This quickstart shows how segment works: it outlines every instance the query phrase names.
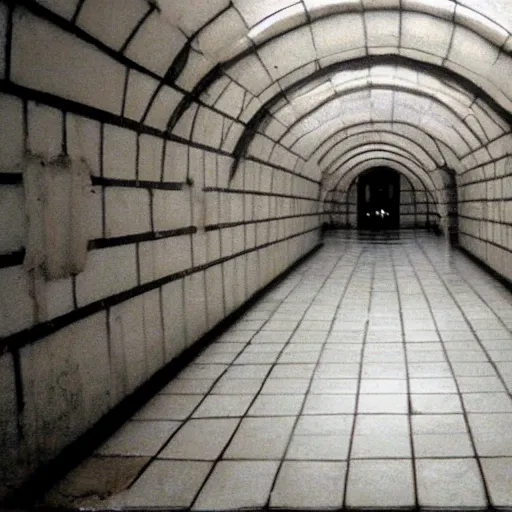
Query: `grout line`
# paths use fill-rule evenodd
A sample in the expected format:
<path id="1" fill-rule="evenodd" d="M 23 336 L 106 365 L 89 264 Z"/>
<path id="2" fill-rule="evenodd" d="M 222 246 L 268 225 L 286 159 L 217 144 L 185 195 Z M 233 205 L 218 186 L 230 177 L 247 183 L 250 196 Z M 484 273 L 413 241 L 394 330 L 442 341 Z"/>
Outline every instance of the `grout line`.
<path id="1" fill-rule="evenodd" d="M 364 329 L 363 340 L 361 346 L 359 369 L 355 399 L 354 419 L 353 420 L 347 456 L 347 463 L 343 494 L 343 509 L 347 509 L 347 498 L 350 473 L 357 421 L 359 414 L 358 410 L 361 393 L 361 385 L 363 373 L 364 360 L 364 356 L 369 330 L 371 310 L 373 299 L 375 278 L 376 262 L 374 258 L 372 264 L 372 268 L 370 290 L 367 311 L 367 318 Z M 367 244 L 363 244 L 363 253 L 368 250 Z"/>
<path id="2" fill-rule="evenodd" d="M 242 421 L 248 417 L 248 413 L 259 396 L 269 377 L 276 365 L 279 358 L 289 344 L 300 323 L 299 321 L 296 327 L 291 333 L 288 339 L 279 352 L 275 361 L 269 365 L 267 373 L 263 378 L 260 387 L 249 404 L 234 431 L 213 465 L 193 499 L 189 508 L 192 508 L 200 495 L 210 477 L 213 473 L 217 465 L 222 459 L 224 455 L 238 431 L 241 425 Z M 260 327 L 251 338 L 241 352 L 237 356 L 234 361 L 228 366 L 228 369 L 236 365 L 235 360 L 252 344 L 252 340 L 256 334 L 262 332 L 264 327 L 287 298 L 293 294 L 295 290 L 299 288 L 307 275 L 307 272 L 304 272 L 293 287 L 279 303 L 277 307 L 273 309 L 272 313 L 269 317 Z M 268 366 L 266 364 L 261 366 Z"/>
<path id="3" fill-rule="evenodd" d="M 405 360 L 406 382 L 408 405 L 408 420 L 409 428 L 410 444 L 412 459 L 412 467 L 414 491 L 415 507 L 418 508 L 419 506 L 418 481 L 416 467 L 416 457 L 413 432 L 412 417 L 413 412 L 411 392 L 408 354 L 403 315 L 402 306 L 402 301 L 400 292 L 400 288 L 393 251 L 390 249 L 390 257 L 392 266 L 398 301 L 402 339 Z M 418 244 L 417 240 L 413 241 L 417 246 Z"/>
<path id="4" fill-rule="evenodd" d="M 346 294 L 353 276 L 355 274 L 358 264 L 363 252 L 361 251 L 356 260 L 352 265 L 352 269 L 349 275 L 343 290 L 338 301 L 335 312 L 331 321 L 330 327 L 323 343 L 319 344 L 321 346 L 315 366 L 311 375 L 309 381 L 300 410 L 297 414 L 284 452 L 276 472 L 274 478 L 267 501 L 266 506 L 270 508 L 270 502 L 272 494 L 274 490 L 280 473 L 285 460 L 296 460 L 294 459 L 288 459 L 287 456 L 297 426 L 301 417 L 308 416 L 303 414 L 304 408 L 310 392 L 314 378 L 320 364 L 321 359 L 336 320 L 336 314 L 339 310 Z M 322 289 L 329 280 L 341 261 L 346 257 L 353 257 L 345 246 L 345 250 L 332 269 L 320 288 L 315 295 L 315 297 L 304 313 L 303 318 L 304 318 Z"/>
<path id="5" fill-rule="evenodd" d="M 155 454 L 141 470 L 135 478 L 131 482 L 129 487 L 132 487 L 147 469 L 151 463 L 158 459 L 158 455 L 167 447 L 182 428 L 192 419 L 194 414 L 211 394 L 211 392 L 217 384 L 227 373 L 233 365 L 233 362 L 225 365 L 226 367 L 222 373 L 215 379 L 206 392 L 196 395 L 185 395 L 188 396 L 202 396 L 202 398 L 185 419 L 179 420 L 170 419 L 161 421 L 181 421 L 181 425 L 176 429 Z M 232 434 L 218 458 L 213 464 L 200 489 L 194 498 L 193 503 L 196 499 L 220 459 L 233 439 L 248 411 L 254 402 L 258 393 L 256 393 L 246 410 L 245 414 L 240 417 L 233 417 L 233 419 L 239 419 L 238 423 Z M 256 330 L 249 340 L 244 345 L 244 347 L 239 354 L 243 352 L 247 346 L 251 345 L 251 339 L 260 331 Z M 219 417 L 197 418 L 198 419 L 208 419 L 225 418 L 224 415 Z M 262 326 L 268 322 L 268 318 Z M 298 281 L 296 285 L 297 286 L 301 283 Z M 194 364 L 195 360 L 189 364 Z M 271 369 L 267 372 L 270 373 Z"/>
<path id="6" fill-rule="evenodd" d="M 437 321 L 432 309 L 431 301 L 426 292 L 422 281 L 419 277 L 416 268 L 413 263 L 412 267 L 426 301 L 434 322 L 439 341 L 445 356 L 454 382 L 457 390 L 457 394 L 461 403 L 462 413 L 474 455 L 474 459 L 478 467 L 487 505 L 488 507 L 492 506 L 491 496 L 485 476 L 480 458 L 477 451 L 475 439 L 471 428 L 467 411 L 463 399 L 459 383 L 452 363 L 449 358 L 445 343 L 442 338 Z M 437 279 L 446 286 L 435 265 L 430 258 L 420 241 L 418 245 L 423 254 L 424 259 L 427 261 L 437 276 Z M 407 257 L 410 263 L 411 261 L 409 251 L 406 251 Z M 464 316 L 464 314 L 458 303 L 454 302 Z"/>

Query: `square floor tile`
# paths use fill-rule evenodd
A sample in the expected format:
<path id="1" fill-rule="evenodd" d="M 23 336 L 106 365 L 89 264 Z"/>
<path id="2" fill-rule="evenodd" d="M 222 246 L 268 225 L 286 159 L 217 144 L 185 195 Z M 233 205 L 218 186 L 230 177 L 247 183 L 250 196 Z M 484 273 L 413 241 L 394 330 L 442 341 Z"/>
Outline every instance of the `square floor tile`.
<path id="1" fill-rule="evenodd" d="M 408 410 L 408 400 L 406 394 L 365 394 L 359 396 L 358 409 L 359 414 L 375 413 L 394 414 L 407 414 Z"/>
<path id="2" fill-rule="evenodd" d="M 269 376 L 270 379 L 288 378 L 309 379 L 313 373 L 315 369 L 315 364 L 277 364 L 272 370 Z"/>
<path id="3" fill-rule="evenodd" d="M 227 365 L 219 364 L 192 364 L 188 366 L 178 374 L 178 379 L 217 379 L 228 367 Z"/>
<path id="4" fill-rule="evenodd" d="M 403 394 L 407 393 L 407 380 L 379 379 L 361 379 L 360 388 L 360 394 Z"/>
<path id="5" fill-rule="evenodd" d="M 490 358 L 495 362 L 512 362 L 512 348 L 508 350 L 498 350 L 494 349 L 489 351 Z"/>
<path id="6" fill-rule="evenodd" d="M 123 425 L 118 431 L 96 450 L 96 453 L 102 455 L 133 455 L 150 456 L 155 455 L 164 444 L 181 424 L 181 422 L 173 421 L 131 421 Z"/>
<path id="7" fill-rule="evenodd" d="M 230 364 L 237 356 L 237 354 L 231 353 L 201 353 L 194 361 L 194 363 L 199 364 Z"/>
<path id="8" fill-rule="evenodd" d="M 301 331 L 329 331 L 331 325 L 331 321 L 319 320 L 303 320 L 300 324 L 298 330 Z"/>
<path id="9" fill-rule="evenodd" d="M 463 400 L 466 411 L 472 413 L 512 413 L 512 400 L 508 394 L 504 393 L 471 393 L 462 395 Z"/>
<path id="10" fill-rule="evenodd" d="M 304 400 L 304 395 L 261 395 L 258 396 L 248 412 L 248 416 L 290 416 L 299 414 Z"/>
<path id="11" fill-rule="evenodd" d="M 198 395 L 157 395 L 152 399 L 135 414 L 133 419 L 150 420 L 182 420 L 187 418 L 199 404 L 203 397 Z"/>
<path id="12" fill-rule="evenodd" d="M 407 350 L 407 361 L 409 364 L 414 363 L 433 363 L 446 362 L 446 358 L 444 352 L 441 350 L 435 350 L 415 351 Z"/>
<path id="13" fill-rule="evenodd" d="M 254 364 L 272 364 L 276 361 L 278 357 L 278 353 L 268 352 L 244 352 L 238 356 L 235 362 L 237 365 Z"/>
<path id="14" fill-rule="evenodd" d="M 238 430 L 225 453 L 224 458 L 229 459 L 279 459 L 283 456 L 292 431 L 293 426 L 295 421 L 295 417 L 254 417 L 243 419 Z"/>
<path id="15" fill-rule="evenodd" d="M 335 332 L 331 333 L 327 339 L 327 344 L 342 344 L 346 343 L 353 344 L 355 343 L 362 344 L 364 337 L 364 329 L 362 328 L 359 330 L 351 331 L 341 328 L 335 324 L 333 328 L 334 331 L 344 331 L 342 332 Z"/>
<path id="16" fill-rule="evenodd" d="M 356 508 L 411 507 L 415 506 L 415 497 L 412 460 L 353 460 L 350 465 L 350 470 L 348 478 L 347 495 L 346 500 L 347 506 Z"/>
<path id="17" fill-rule="evenodd" d="M 454 379 L 450 378 L 418 378 L 420 379 L 410 378 L 410 391 L 414 394 L 419 394 L 423 393 L 427 394 L 442 393 L 440 394 L 457 393 L 457 388 Z"/>
<path id="18" fill-rule="evenodd" d="M 394 352 L 396 351 L 388 352 L 383 351 L 381 352 L 371 351 L 365 350 L 364 357 L 364 363 L 403 363 L 405 360 L 405 356 L 404 352 Z M 375 344 L 380 347 L 386 344 Z M 372 346 L 367 344 L 366 347 Z"/>
<path id="19" fill-rule="evenodd" d="M 350 441 L 350 435 L 337 434 L 339 435 L 294 435 L 292 439 L 286 455 L 286 459 L 305 460 L 317 460 L 321 461 L 336 460 L 346 460 L 348 456 L 349 445 Z"/>
<path id="20" fill-rule="evenodd" d="M 227 510 L 247 508 L 261 508 L 266 505 L 279 464 L 273 461 L 219 461 L 198 497 L 192 510 Z"/>
<path id="21" fill-rule="evenodd" d="M 296 426 L 294 434 L 296 435 L 317 436 L 324 435 L 329 436 L 344 435 L 349 436 L 352 432 L 354 419 L 354 415 L 317 415 L 315 416 L 301 416 Z"/>
<path id="22" fill-rule="evenodd" d="M 244 415 L 253 399 L 253 395 L 208 395 L 198 409 L 194 412 L 193 417 L 196 418 L 219 417 L 239 417 Z"/>
<path id="23" fill-rule="evenodd" d="M 160 391 L 159 394 L 179 394 L 183 395 L 188 394 L 205 395 L 209 390 L 215 381 L 216 379 L 212 378 L 206 379 L 177 379 L 179 378 L 173 380 Z"/>
<path id="24" fill-rule="evenodd" d="M 429 507 L 445 507 L 449 508 L 468 507 L 487 507 L 483 485 L 476 461 L 472 459 L 439 459 L 435 460 L 421 459 L 416 461 L 418 488 L 418 497 L 420 506 Z"/>
<path id="25" fill-rule="evenodd" d="M 497 376 L 481 377 L 477 377 L 457 376 L 457 380 L 461 393 L 488 392 L 496 392 L 498 393 L 506 391 L 501 381 Z"/>
<path id="26" fill-rule="evenodd" d="M 468 431 L 463 414 L 424 414 L 413 416 L 411 419 L 412 429 L 415 434 L 444 434 L 467 433 Z"/>
<path id="27" fill-rule="evenodd" d="M 304 352 L 290 352 L 282 354 L 279 358 L 279 363 L 315 363 L 319 360 L 320 356 L 318 352 L 308 352 L 302 351 Z"/>
<path id="28" fill-rule="evenodd" d="M 410 378 L 438 378 L 436 377 L 450 378 L 452 377 L 450 368 L 447 362 L 432 362 L 414 363 L 408 362 L 408 369 Z"/>
<path id="29" fill-rule="evenodd" d="M 283 341 L 287 341 L 291 337 L 294 327 L 285 331 L 261 331 L 257 333 L 251 341 L 251 344 L 268 343 L 278 343 Z M 297 322 L 291 322 L 294 324 Z"/>
<path id="30" fill-rule="evenodd" d="M 255 353 L 268 352 L 272 353 L 277 354 L 282 350 L 286 343 L 285 341 L 278 343 L 250 344 L 245 347 L 244 353 Z"/>
<path id="31" fill-rule="evenodd" d="M 473 457 L 474 453 L 469 434 L 466 433 L 462 434 L 451 433 L 453 434 L 414 434 L 413 438 L 414 442 L 415 458 L 433 458 L 442 457 L 446 458 L 457 457 Z"/>
<path id="32" fill-rule="evenodd" d="M 455 375 L 465 377 L 463 376 L 472 377 L 486 377 L 495 376 L 496 372 L 490 363 L 486 362 L 452 362 L 452 367 Z"/>
<path id="33" fill-rule="evenodd" d="M 392 331 L 370 330 L 368 331 L 366 341 L 369 343 L 394 343 L 398 341 L 402 341 L 403 338 L 401 330 L 397 330 Z"/>
<path id="34" fill-rule="evenodd" d="M 248 365 L 234 365 L 229 368 L 223 378 L 240 378 L 238 379 L 262 378 L 266 377 L 271 368 L 271 364 L 266 364 L 252 365 L 246 364 Z"/>
<path id="35" fill-rule="evenodd" d="M 408 420 L 406 415 L 361 415 L 357 417 L 352 452 L 352 458 L 411 458 L 411 451 Z"/>
<path id="36" fill-rule="evenodd" d="M 451 350 L 447 349 L 448 357 L 451 362 L 485 362 L 489 360 L 483 350 Z"/>
<path id="37" fill-rule="evenodd" d="M 354 414 L 356 400 L 354 395 L 346 395 L 336 394 L 332 395 L 322 394 L 312 394 L 307 396 L 303 411 L 303 415 L 334 414 Z"/>
<path id="38" fill-rule="evenodd" d="M 362 370 L 362 379 L 405 379 L 406 377 L 405 363 L 370 363 L 364 362 Z"/>
<path id="39" fill-rule="evenodd" d="M 153 507 L 179 507 L 186 508 L 190 506 L 195 496 L 201 487 L 211 468 L 211 462 L 154 460 L 138 480 L 123 495 L 122 499 L 124 507 L 148 507 L 149 502 Z"/>
<path id="40" fill-rule="evenodd" d="M 228 378 L 222 377 L 214 387 L 211 392 L 214 396 L 215 394 L 236 395 L 245 394 L 253 396 L 258 392 L 263 382 L 263 378 L 257 379 L 244 379 Z"/>
<path id="41" fill-rule="evenodd" d="M 248 329 L 230 328 L 225 332 L 217 338 L 217 341 L 224 342 L 248 342 L 257 331 L 257 329 Z"/>
<path id="42" fill-rule="evenodd" d="M 228 442 L 238 424 L 238 419 L 204 419 L 199 420 L 189 420 L 173 438 L 163 451 L 159 454 L 159 458 L 172 459 L 207 460 L 216 460 Z"/>
<path id="43" fill-rule="evenodd" d="M 485 479 L 490 492 L 492 505 L 496 507 L 512 507 L 512 458 L 501 457 L 492 459 L 480 458 Z"/>
<path id="44" fill-rule="evenodd" d="M 455 394 L 412 394 L 410 398 L 411 402 L 412 414 L 434 414 L 457 413 L 462 413 L 462 406 L 460 400 L 459 395 Z"/>
<path id="45" fill-rule="evenodd" d="M 419 330 L 417 331 L 407 331 L 405 338 L 406 343 L 415 343 L 428 342 L 439 341 L 439 336 L 435 330 Z"/>
<path id="46" fill-rule="evenodd" d="M 343 501 L 343 494 L 346 469 L 346 462 L 314 462 L 284 461 L 271 494 L 270 506 L 281 508 L 315 509 L 324 508 L 341 508 Z"/>
<path id="47" fill-rule="evenodd" d="M 468 416 L 469 422 L 473 435 L 478 455 L 482 457 L 503 456 L 508 457 L 512 457 L 512 413 L 502 414 L 497 413 L 491 414 L 478 414 L 470 413 Z"/>
<path id="48" fill-rule="evenodd" d="M 352 350 L 332 349 L 326 348 L 323 352 L 320 358 L 320 362 L 325 363 L 358 363 L 361 359 L 361 350 L 359 345 L 356 350 Z"/>
<path id="49" fill-rule="evenodd" d="M 279 395 L 283 394 L 304 395 L 307 391 L 310 382 L 309 379 L 267 379 L 261 391 L 261 395 Z"/>
<path id="50" fill-rule="evenodd" d="M 290 333 L 295 329 L 298 324 L 298 320 L 276 320 L 272 319 L 263 326 L 262 331 L 286 331 Z M 261 337 L 257 335 L 253 338 L 254 342 L 259 342 L 267 336 Z M 274 335 L 270 337 L 274 340 Z"/>
<path id="51" fill-rule="evenodd" d="M 320 363 L 317 368 L 315 374 L 315 378 L 322 379 L 324 378 L 329 379 L 337 378 L 341 379 L 352 378 L 357 378 L 359 374 L 359 365 L 352 363 L 339 363 L 335 364 L 325 363 Z"/>
<path id="52" fill-rule="evenodd" d="M 322 379 L 314 378 L 311 383 L 310 394 L 355 394 L 357 391 L 358 380 L 354 378 L 355 379 Z"/>
<path id="53" fill-rule="evenodd" d="M 292 337 L 289 346 L 299 344 L 323 344 L 327 338 L 328 332 L 326 331 L 319 331 L 304 330 L 300 331 L 296 331 Z"/>
<path id="54" fill-rule="evenodd" d="M 320 354 L 322 350 L 322 344 L 318 343 L 291 343 L 284 349 L 283 353 L 308 352 L 315 352 L 318 354 Z"/>

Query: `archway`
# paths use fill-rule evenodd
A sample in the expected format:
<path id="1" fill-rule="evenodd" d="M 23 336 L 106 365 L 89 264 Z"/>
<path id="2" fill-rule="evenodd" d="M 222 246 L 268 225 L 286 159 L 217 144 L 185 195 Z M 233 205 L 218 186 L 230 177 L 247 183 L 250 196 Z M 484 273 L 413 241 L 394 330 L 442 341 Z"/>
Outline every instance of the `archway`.
<path id="1" fill-rule="evenodd" d="M 387 167 L 379 167 L 368 170 L 359 177 L 358 184 L 358 229 L 381 230 L 399 229 L 400 225 L 400 177 L 399 173 Z"/>

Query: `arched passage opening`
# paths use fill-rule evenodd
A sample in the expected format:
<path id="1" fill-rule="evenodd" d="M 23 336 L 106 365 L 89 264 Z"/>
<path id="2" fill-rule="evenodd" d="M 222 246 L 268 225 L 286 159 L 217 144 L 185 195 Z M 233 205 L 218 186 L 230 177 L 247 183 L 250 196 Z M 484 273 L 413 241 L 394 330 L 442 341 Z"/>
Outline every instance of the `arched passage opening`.
<path id="1" fill-rule="evenodd" d="M 362 229 L 375 231 L 395 229 L 399 229 L 400 225 L 400 176 L 398 172 L 386 167 L 376 167 L 364 172 L 359 176 L 357 184 L 357 225 L 358 229 Z"/>

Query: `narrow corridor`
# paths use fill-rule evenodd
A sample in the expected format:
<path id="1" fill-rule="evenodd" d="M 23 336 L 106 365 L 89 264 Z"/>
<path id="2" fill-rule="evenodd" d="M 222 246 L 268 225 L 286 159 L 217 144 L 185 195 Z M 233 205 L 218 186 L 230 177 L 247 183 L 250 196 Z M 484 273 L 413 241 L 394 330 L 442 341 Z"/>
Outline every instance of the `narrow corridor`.
<path id="1" fill-rule="evenodd" d="M 506 289 L 459 252 L 449 254 L 442 238 L 411 231 L 392 238 L 365 238 L 349 232 L 327 234 L 323 248 L 281 282 L 132 418 L 117 434 L 45 496 L 45 504 L 97 508 L 176 507 L 203 510 L 276 507 L 289 509 L 431 507 L 512 507 L 512 296 Z"/>

